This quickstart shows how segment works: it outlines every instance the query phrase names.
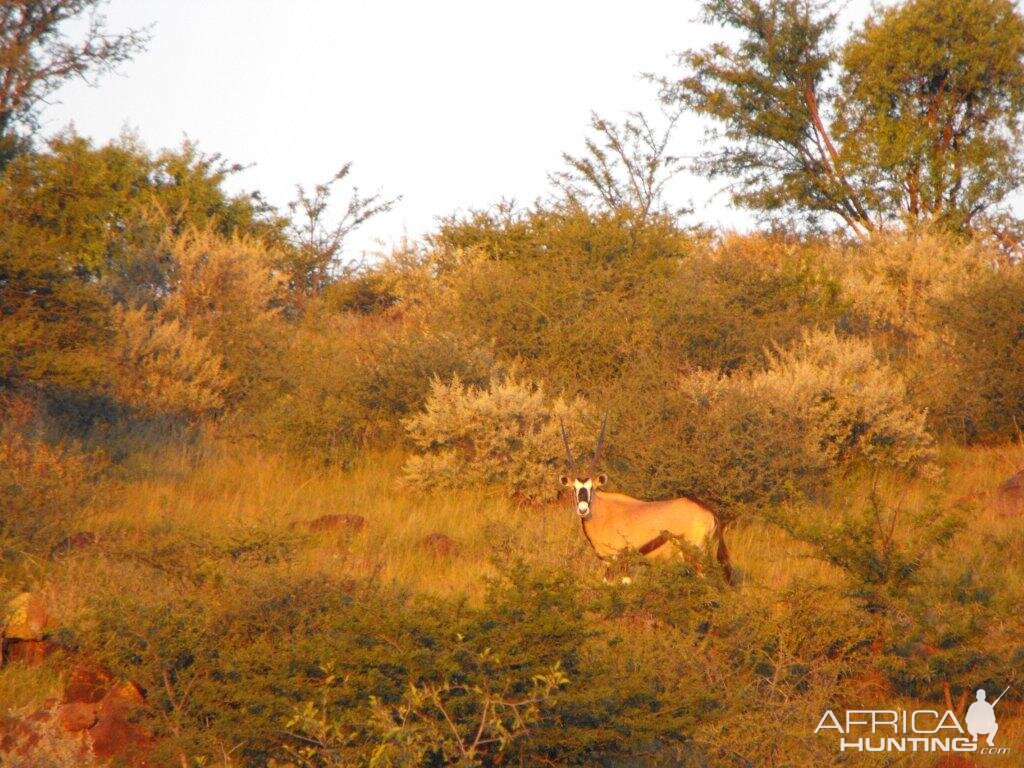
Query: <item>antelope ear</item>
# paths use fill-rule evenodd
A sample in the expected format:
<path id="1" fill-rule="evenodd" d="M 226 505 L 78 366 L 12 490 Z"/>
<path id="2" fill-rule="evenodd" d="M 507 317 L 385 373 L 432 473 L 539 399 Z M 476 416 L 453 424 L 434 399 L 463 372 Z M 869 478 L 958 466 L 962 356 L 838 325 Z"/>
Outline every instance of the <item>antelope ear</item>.
<path id="1" fill-rule="evenodd" d="M 567 487 L 572 484 L 570 478 L 566 475 L 562 475 L 558 478 L 562 486 Z"/>
<path id="2" fill-rule="evenodd" d="M 607 483 L 608 478 L 606 474 L 599 474 L 595 479 L 595 487 L 600 487 Z"/>

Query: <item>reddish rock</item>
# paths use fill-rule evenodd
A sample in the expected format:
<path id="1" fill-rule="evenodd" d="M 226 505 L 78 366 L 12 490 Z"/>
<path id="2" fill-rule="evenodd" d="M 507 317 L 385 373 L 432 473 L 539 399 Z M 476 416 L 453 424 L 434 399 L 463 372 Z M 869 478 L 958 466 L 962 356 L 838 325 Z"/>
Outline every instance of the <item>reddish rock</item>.
<path id="1" fill-rule="evenodd" d="M 77 732 L 91 728 L 96 724 L 98 717 L 98 705 L 75 702 L 60 706 L 57 710 L 57 720 L 62 729 L 69 732 Z"/>
<path id="2" fill-rule="evenodd" d="M 98 710 L 101 718 L 109 714 L 114 714 L 128 711 L 145 704 L 145 695 L 141 688 L 133 682 L 129 681 L 120 684 L 110 689 L 98 704 Z"/>
<path id="3" fill-rule="evenodd" d="M 109 673 L 99 667 L 81 664 L 73 669 L 65 688 L 63 701 L 67 703 L 79 702 L 86 703 L 98 703 L 104 698 L 111 686 L 113 679 Z"/>
<path id="4" fill-rule="evenodd" d="M 1020 515 L 1024 510 L 1024 469 L 1012 475 L 1001 483 L 996 490 L 993 499 L 993 505 L 998 513 L 1003 516 L 1011 516 Z"/>
<path id="5" fill-rule="evenodd" d="M 5 658 L 10 661 L 19 661 L 30 666 L 38 666 L 57 646 L 46 640 L 8 640 L 5 649 Z"/>
<path id="6" fill-rule="evenodd" d="M 148 765 L 148 756 L 152 749 L 154 742 L 152 735 L 146 730 L 122 716 L 108 716 L 100 718 L 98 722 L 87 731 L 92 743 L 92 750 L 96 757 L 103 759 L 116 759 L 138 768 Z"/>
<path id="7" fill-rule="evenodd" d="M 148 756 L 154 743 L 152 734 L 133 720 L 133 715 L 145 702 L 144 692 L 136 683 L 128 681 L 111 688 L 96 707 L 98 719 L 88 732 L 92 741 L 94 754 L 100 758 L 115 758 L 134 766 L 148 766 Z"/>
<path id="8" fill-rule="evenodd" d="M 458 556 L 460 552 L 460 548 L 457 542 L 453 539 L 445 534 L 438 532 L 434 532 L 422 538 L 419 543 L 421 548 L 433 557 L 441 559 L 449 558 Z"/>

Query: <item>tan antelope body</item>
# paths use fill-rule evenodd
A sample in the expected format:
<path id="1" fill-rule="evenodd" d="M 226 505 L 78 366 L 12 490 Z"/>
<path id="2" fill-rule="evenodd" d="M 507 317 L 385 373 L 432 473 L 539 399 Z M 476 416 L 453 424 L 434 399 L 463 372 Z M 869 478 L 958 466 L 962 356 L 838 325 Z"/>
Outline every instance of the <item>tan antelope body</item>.
<path id="1" fill-rule="evenodd" d="M 669 558 L 680 554 L 675 542 L 684 542 L 703 550 L 714 536 L 717 543 L 716 557 L 723 569 L 727 581 L 731 583 L 731 567 L 720 521 L 712 510 L 695 500 L 684 498 L 659 501 L 645 501 L 622 494 L 599 491 L 607 479 L 605 475 L 593 473 L 599 461 L 607 420 L 606 414 L 589 472 L 581 477 L 571 450 L 567 432 L 562 424 L 562 435 L 572 476 L 562 476 L 561 481 L 564 486 L 572 488 L 576 511 L 581 520 L 583 533 L 599 557 L 606 561 L 612 561 L 625 551 L 636 551 L 648 558 Z"/>
<path id="2" fill-rule="evenodd" d="M 602 491 L 593 495 L 589 516 L 582 520 L 583 533 L 600 557 L 612 557 L 627 549 L 640 551 L 650 546 L 646 554 L 652 558 L 672 556 L 674 547 L 657 544 L 666 533 L 699 548 L 704 547 L 709 537 L 714 534 L 717 523 L 713 513 L 695 501 L 683 498 L 663 501 L 648 502 L 621 494 Z"/>

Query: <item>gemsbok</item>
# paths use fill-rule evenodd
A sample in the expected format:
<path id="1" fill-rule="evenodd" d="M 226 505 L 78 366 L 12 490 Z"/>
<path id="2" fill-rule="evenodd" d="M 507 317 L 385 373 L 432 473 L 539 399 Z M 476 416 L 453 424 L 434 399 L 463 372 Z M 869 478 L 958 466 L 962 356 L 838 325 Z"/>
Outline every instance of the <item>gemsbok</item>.
<path id="1" fill-rule="evenodd" d="M 687 497 L 661 501 L 645 501 L 622 494 L 600 491 L 607 481 L 606 474 L 594 474 L 599 465 L 607 424 L 607 414 L 605 414 L 589 470 L 582 474 L 578 471 L 565 424 L 561 422 L 561 431 L 571 475 L 562 475 L 559 480 L 564 487 L 572 488 L 575 510 L 580 518 L 584 535 L 598 556 L 607 563 L 612 562 L 622 553 L 631 550 L 650 558 L 670 558 L 679 551 L 672 543 L 679 540 L 704 550 L 713 536 L 717 544 L 716 559 L 721 566 L 727 583 L 732 584 L 732 569 L 720 519 L 706 506 Z M 627 576 L 622 582 L 630 583 Z"/>

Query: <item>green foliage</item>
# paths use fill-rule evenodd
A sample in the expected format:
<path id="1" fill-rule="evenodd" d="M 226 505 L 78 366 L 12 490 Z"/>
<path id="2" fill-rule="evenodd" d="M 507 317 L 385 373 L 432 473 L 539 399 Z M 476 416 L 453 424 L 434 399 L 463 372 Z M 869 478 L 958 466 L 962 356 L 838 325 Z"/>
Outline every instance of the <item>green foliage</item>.
<path id="1" fill-rule="evenodd" d="M 311 313 L 304 324 L 292 332 L 279 366 L 272 372 L 274 395 L 258 417 L 262 435 L 271 441 L 283 443 L 302 455 L 344 462 L 351 459 L 359 449 L 369 445 L 386 446 L 404 438 L 400 420 L 421 408 L 426 400 L 432 378 L 458 376 L 469 383 L 484 383 L 491 367 L 490 356 L 471 342 L 452 334 L 387 317 L 370 317 Z"/>
<path id="2" fill-rule="evenodd" d="M 592 113 L 590 126 L 596 136 L 585 141 L 586 154 L 579 156 L 562 153 L 567 169 L 551 176 L 550 180 L 562 193 L 569 206 L 586 206 L 596 203 L 607 210 L 633 210 L 641 221 L 652 215 L 677 214 L 683 211 L 670 211 L 664 199 L 665 187 L 682 169 L 682 158 L 669 154 L 668 147 L 680 114 L 667 116 L 666 125 L 660 131 L 643 113 L 631 113 L 623 124 L 619 125 Z"/>
<path id="3" fill-rule="evenodd" d="M 728 375 L 699 372 L 680 379 L 670 435 L 680 449 L 664 452 L 654 474 L 660 484 L 654 492 L 660 495 L 691 495 L 715 505 L 728 517 L 747 509 L 764 509 L 776 504 L 822 493 L 841 470 L 862 464 L 913 471 L 928 464 L 934 456 L 932 440 L 925 427 L 925 414 L 909 406 L 901 378 L 877 360 L 869 343 L 820 332 L 807 334 L 797 343 L 772 354 L 764 370 Z"/>
<path id="4" fill-rule="evenodd" d="M 942 367 L 937 369 L 942 378 L 936 382 L 935 417 L 946 431 L 969 440 L 1019 436 L 1024 408 L 1024 273 L 1018 263 L 987 270 L 972 282 L 963 284 L 937 304 L 936 313 L 946 332 L 937 348 Z"/>
<path id="5" fill-rule="evenodd" d="M 709 0 L 703 3 L 706 20 L 737 33 L 730 43 L 718 42 L 680 56 L 686 69 L 681 80 L 662 80 L 664 98 L 712 118 L 721 129 L 720 139 L 698 164 L 708 174 L 736 179 L 735 201 L 766 213 L 780 212 L 814 224 L 824 212 L 836 217 L 860 238 L 897 220 L 961 232 L 987 229 L 1011 193 L 1020 186 L 1019 161 L 1020 118 L 1024 108 L 1024 19 L 1010 0 L 917 0 L 877 9 L 846 42 L 833 42 L 837 16 L 835 3 L 798 0 Z M 841 54 L 838 88 L 832 87 L 832 63 Z"/>
<path id="6" fill-rule="evenodd" d="M 712 137 L 725 139 L 702 157 L 697 167 L 712 177 L 723 176 L 739 180 L 731 196 L 737 203 L 759 210 L 805 215 L 813 221 L 823 213 L 835 214 L 856 232 L 869 225 L 868 212 L 863 209 L 831 147 L 821 113 L 820 92 L 827 82 L 834 53 L 831 42 L 837 16 L 828 3 L 819 4 L 796 0 L 708 0 L 702 3 L 705 21 L 738 34 L 734 46 L 718 41 L 703 49 L 685 51 L 679 58 L 685 69 L 681 79 L 662 79 L 663 98 L 713 119 L 721 129 L 712 132 Z"/>
<path id="7" fill-rule="evenodd" d="M 238 231 L 273 241 L 278 230 L 247 197 L 229 197 L 220 186 L 233 169 L 187 145 L 179 151 L 152 156 L 130 138 L 97 148 L 75 135 L 59 135 L 49 143 L 47 151 L 22 155 L 7 167 L 0 180 L 0 383 L 6 388 L 40 388 L 59 400 L 70 394 L 111 396 L 119 369 L 116 305 L 130 309 L 180 299 L 186 289 L 213 267 L 187 270 L 182 258 L 195 254 L 197 235 L 174 239 L 192 227 L 202 227 L 208 241 Z M 197 311 L 187 318 L 175 316 L 199 336 L 214 336 L 212 328 L 200 325 Z M 241 256 L 250 254 L 255 247 L 239 241 Z M 240 333 L 237 325 L 222 334 Z M 222 281 L 219 290 L 234 289 Z M 179 246 L 191 241 L 193 250 Z"/>
<path id="8" fill-rule="evenodd" d="M 772 345 L 785 345 L 799 338 L 802 331 L 809 328 L 834 326 L 842 316 L 847 300 L 823 257 L 828 248 L 824 243 L 804 242 L 754 234 L 747 236 L 732 235 L 688 258 L 673 281 L 673 294 L 668 297 L 674 309 L 663 332 L 679 350 L 688 364 L 708 370 L 730 371 L 762 363 L 764 350 Z"/>
<path id="9" fill-rule="evenodd" d="M 536 502 L 554 499 L 559 489 L 556 479 L 566 460 L 559 424 L 560 419 L 571 433 L 578 436 L 585 406 L 581 401 L 548 400 L 539 384 L 521 381 L 511 374 L 490 381 L 486 389 L 470 386 L 455 377 L 448 384 L 438 378 L 434 380 L 423 412 L 405 421 L 412 441 L 421 454 L 410 457 L 405 466 L 405 478 L 411 484 L 425 488 L 483 488 Z M 572 447 L 575 455 L 583 455 L 578 444 Z"/>
<path id="10" fill-rule="evenodd" d="M 468 337 L 491 341 L 497 358 L 516 362 L 527 376 L 546 381 L 561 392 L 591 395 L 668 348 L 675 341 L 661 332 L 674 306 L 673 277 L 680 274 L 680 262 L 696 248 L 696 240 L 663 217 L 653 216 L 642 222 L 628 209 L 599 213 L 573 209 L 559 212 L 539 210 L 513 215 L 509 219 L 481 214 L 467 221 L 448 223 L 437 236 L 434 258 L 441 276 L 434 294 L 426 298 L 428 322 Z"/>
<path id="11" fill-rule="evenodd" d="M 914 222 L 927 221 L 956 232 L 974 230 L 987 212 L 999 207 L 1024 180 L 1020 170 L 1020 120 L 1024 110 L 1024 19 L 1013 0 L 914 0 L 887 8 L 879 8 L 844 46 L 836 134 L 840 142 L 843 165 L 856 170 L 863 203 L 880 218 L 906 218 Z"/>
<path id="12" fill-rule="evenodd" d="M 76 78 L 88 79 L 97 74 L 110 72 L 142 50 L 149 39 L 145 30 L 131 29 L 118 33 L 110 31 L 98 10 L 104 0 L 55 0 L 46 3 L 32 2 L 11 3 L 0 19 L 0 64 L 5 74 L 0 89 L 0 140 L 13 138 L 23 131 L 30 133 L 37 128 L 39 110 L 63 83 Z M 67 33 L 70 29 L 77 33 L 73 41 Z"/>
<path id="13" fill-rule="evenodd" d="M 843 498 L 843 511 L 824 514 L 815 509 L 793 508 L 775 514 L 775 519 L 797 539 L 810 545 L 814 554 L 838 568 L 845 578 L 838 586 L 862 610 L 871 634 L 870 667 L 885 677 L 898 695 L 945 700 L 946 706 L 960 712 L 965 702 L 952 701 L 952 689 L 966 694 L 985 680 L 999 680 L 1012 674 L 1013 653 L 1000 620 L 1019 588 L 990 572 L 1002 554 L 987 543 L 969 548 L 956 538 L 964 526 L 964 510 L 945 507 L 937 496 L 891 500 L 892 492 L 879 491 L 878 477 L 867 499 Z M 949 557 L 951 551 L 965 552 L 967 556 Z"/>

